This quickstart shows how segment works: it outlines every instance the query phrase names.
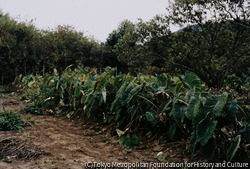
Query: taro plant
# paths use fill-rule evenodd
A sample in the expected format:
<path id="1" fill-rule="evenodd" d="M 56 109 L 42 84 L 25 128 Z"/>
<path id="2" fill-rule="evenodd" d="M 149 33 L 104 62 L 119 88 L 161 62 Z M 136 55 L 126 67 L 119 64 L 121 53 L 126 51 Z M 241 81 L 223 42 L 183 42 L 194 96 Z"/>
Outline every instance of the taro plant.
<path id="1" fill-rule="evenodd" d="M 234 139 L 238 142 L 240 142 L 240 138 L 236 135 L 230 134 L 229 135 L 225 134 L 232 130 L 236 132 L 239 125 L 236 117 L 237 107 L 238 109 L 237 99 L 232 100 L 232 97 L 227 94 L 226 92 L 221 95 L 208 95 L 208 93 L 201 92 L 201 83 L 198 77 L 194 74 L 190 72 L 186 72 L 185 76 L 182 80 L 184 85 L 187 86 L 188 90 L 185 95 L 178 94 L 174 97 L 173 101 L 171 114 L 175 120 L 175 125 L 170 126 L 169 134 L 170 138 L 174 136 L 176 125 L 186 132 L 191 132 L 189 143 L 189 150 L 193 155 L 199 147 L 204 158 L 211 159 L 217 149 L 221 150 L 226 147 L 219 146 L 223 144 L 228 144 L 229 149 L 228 151 L 224 151 L 229 161 L 233 158 L 237 149 L 239 148 L 239 143 L 235 144 Z M 246 133 L 246 129 L 241 133 Z M 243 134 L 244 137 L 249 136 Z M 192 124 L 190 127 L 190 120 Z M 230 143 L 231 141 L 231 147 L 229 143 Z"/>
<path id="2" fill-rule="evenodd" d="M 238 99 L 233 99 L 233 97 L 226 92 L 221 95 L 210 95 L 209 93 L 201 91 L 201 81 L 194 73 L 187 71 L 184 76 L 179 77 L 182 83 L 173 83 L 174 90 L 165 90 L 166 84 L 157 89 L 153 96 L 157 102 L 151 104 L 155 105 L 146 113 L 147 120 L 151 122 L 154 127 L 162 120 L 169 124 L 168 133 L 169 138 L 172 139 L 178 132 L 182 132 L 182 134 L 189 138 L 189 150 L 193 155 L 199 148 L 204 158 L 211 159 L 216 151 L 223 152 L 229 161 L 232 160 L 237 150 L 240 146 L 241 138 L 244 138 L 245 143 L 249 145 L 249 136 L 250 130 L 246 125 L 242 126 L 242 123 L 237 120 L 237 116 L 242 117 L 237 115 L 238 105 L 237 103 Z M 239 111 L 238 114 L 242 114 Z"/>
<path id="3" fill-rule="evenodd" d="M 193 105 L 187 105 L 190 106 L 199 106 L 196 114 L 190 118 L 192 119 L 193 128 L 189 143 L 189 149 L 192 154 L 194 154 L 198 147 L 201 151 L 205 159 L 211 159 L 213 156 L 216 150 L 220 150 L 222 152 L 226 155 L 228 160 L 231 161 L 233 158 L 237 150 L 240 146 L 239 145 L 240 139 L 239 135 L 241 134 L 245 137 L 247 142 L 250 143 L 248 139 L 248 135 L 243 134 L 248 132 L 249 132 L 246 127 L 243 133 L 239 132 L 238 131 L 238 136 L 234 134 L 237 132 L 240 123 L 237 121 L 236 114 L 238 106 L 237 99 L 231 100 L 228 94 L 226 92 L 219 96 L 213 95 L 205 99 L 198 101 Z M 187 113 L 191 114 L 191 111 L 187 111 Z M 227 147 L 231 147 L 227 150 L 226 152 Z M 235 144 L 235 141 L 239 143 Z M 227 144 L 227 146 L 224 145 Z"/>
<path id="4" fill-rule="evenodd" d="M 136 134 L 137 130 L 147 129 L 151 131 L 166 135 L 171 139 L 181 139 L 176 136 L 181 135 L 183 139 L 189 139 L 189 150 L 193 155 L 199 148 L 204 158 L 211 159 L 215 152 L 222 152 L 229 161 L 233 159 L 241 144 L 239 143 L 249 143 L 249 128 L 240 121 L 247 120 L 238 109 L 241 100 L 232 97 L 232 94 L 224 93 L 221 95 L 212 95 L 207 92 L 202 92 L 202 82 L 194 73 L 187 71 L 184 75 L 176 76 L 171 76 L 167 74 L 152 76 L 140 74 L 133 76 L 129 74 L 119 74 L 114 77 L 115 69 L 108 69 L 100 74 L 88 72 L 80 67 L 74 70 L 69 67 L 59 75 L 55 69 L 53 75 L 46 74 L 42 77 L 24 77 L 23 81 L 27 88 L 33 88 L 31 100 L 41 104 L 40 110 L 49 109 L 54 105 L 58 112 L 63 112 L 69 117 L 79 114 L 86 120 L 91 120 L 108 124 L 114 123 L 112 130 L 120 131 L 120 143 L 127 146 L 133 146 L 137 145 L 137 138 Z M 32 108 L 35 108 L 35 104 Z"/>

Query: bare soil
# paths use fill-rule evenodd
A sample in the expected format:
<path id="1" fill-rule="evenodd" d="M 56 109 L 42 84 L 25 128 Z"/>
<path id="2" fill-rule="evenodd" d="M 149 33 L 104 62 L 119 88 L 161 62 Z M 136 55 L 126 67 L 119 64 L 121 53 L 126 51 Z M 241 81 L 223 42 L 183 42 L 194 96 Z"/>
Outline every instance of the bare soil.
<path id="1" fill-rule="evenodd" d="M 16 159 L 9 161 L 4 160 L 0 161 L 0 169 L 33 169 L 37 168 L 46 169 L 78 169 L 85 168 L 86 162 L 90 165 L 94 162 L 110 163 L 114 162 L 121 163 L 130 163 L 134 162 L 147 163 L 153 162 L 160 163 L 154 156 L 159 152 L 163 152 L 166 156 L 165 162 L 183 162 L 193 160 L 198 157 L 191 157 L 187 152 L 186 148 L 187 142 L 185 141 L 172 142 L 159 145 L 158 140 L 152 140 L 150 143 L 143 140 L 137 148 L 130 148 L 120 145 L 118 136 L 111 136 L 106 128 L 98 124 L 84 124 L 82 120 L 78 119 L 69 119 L 60 116 L 40 115 L 21 114 L 24 119 L 33 120 L 35 121 L 35 125 L 26 127 L 22 130 L 16 131 L 0 131 L 0 139 L 16 136 L 21 139 L 26 141 L 30 145 L 38 149 L 49 153 L 45 155 L 40 155 L 39 157 L 26 159 Z M 0 99 L 0 108 L 1 110 L 4 102 L 4 109 L 10 109 L 17 111 L 26 106 L 28 104 L 20 101 L 13 103 L 13 98 L 9 98 L 7 99 Z"/>

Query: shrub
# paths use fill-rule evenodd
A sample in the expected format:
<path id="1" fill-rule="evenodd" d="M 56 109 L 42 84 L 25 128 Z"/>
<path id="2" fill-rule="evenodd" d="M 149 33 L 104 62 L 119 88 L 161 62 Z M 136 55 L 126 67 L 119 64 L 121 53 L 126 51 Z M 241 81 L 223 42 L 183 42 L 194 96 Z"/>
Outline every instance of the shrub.
<path id="1" fill-rule="evenodd" d="M 18 130 L 23 128 L 23 126 L 28 125 L 32 125 L 27 121 L 22 119 L 22 117 L 17 113 L 16 113 L 12 110 L 0 110 L 0 130 L 6 131 L 9 130 Z"/>
<path id="2" fill-rule="evenodd" d="M 38 100 L 37 101 L 27 105 L 26 107 L 20 110 L 20 113 L 28 113 L 38 115 L 47 114 L 46 111 L 47 110 L 55 109 L 53 108 L 55 107 L 53 103 L 54 102 L 48 102 L 50 101 L 45 102 Z"/>
<path id="3" fill-rule="evenodd" d="M 9 98 L 9 96 L 7 96 L 2 93 L 0 93 L 0 98 Z"/>

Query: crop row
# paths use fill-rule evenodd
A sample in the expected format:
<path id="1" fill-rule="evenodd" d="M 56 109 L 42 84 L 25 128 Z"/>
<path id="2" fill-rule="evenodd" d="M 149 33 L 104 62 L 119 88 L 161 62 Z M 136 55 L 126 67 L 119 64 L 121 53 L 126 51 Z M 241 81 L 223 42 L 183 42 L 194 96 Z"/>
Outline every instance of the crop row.
<path id="1" fill-rule="evenodd" d="M 204 91 L 205 84 L 193 73 L 188 71 L 184 75 L 174 76 L 167 74 L 152 76 L 140 74 L 133 76 L 129 74 L 119 74 L 115 76 L 115 69 L 108 68 L 102 73 L 89 72 L 80 67 L 72 71 L 69 65 L 60 75 L 54 70 L 53 75 L 47 74 L 43 76 L 35 75 L 37 76 L 29 75 L 21 78 L 21 87 L 27 89 L 28 94 L 22 97 L 29 98 L 32 103 L 21 111 L 37 114 L 44 114 L 49 112 L 59 114 L 66 115 L 67 117 L 78 116 L 86 120 L 91 120 L 97 122 L 101 122 L 112 125 L 120 137 L 120 143 L 127 146 L 137 146 L 137 134 L 141 131 L 146 129 L 160 134 L 162 139 L 180 139 L 180 136 L 185 139 L 189 139 L 189 152 L 193 154 L 199 149 L 205 159 L 211 159 L 215 154 L 222 154 L 228 161 L 232 161 L 236 154 L 240 152 L 247 153 L 247 146 L 250 142 L 250 125 L 243 121 L 248 121 L 248 117 L 240 110 L 241 100 L 233 98 L 233 94 L 224 92 L 222 95 L 213 95 Z"/>

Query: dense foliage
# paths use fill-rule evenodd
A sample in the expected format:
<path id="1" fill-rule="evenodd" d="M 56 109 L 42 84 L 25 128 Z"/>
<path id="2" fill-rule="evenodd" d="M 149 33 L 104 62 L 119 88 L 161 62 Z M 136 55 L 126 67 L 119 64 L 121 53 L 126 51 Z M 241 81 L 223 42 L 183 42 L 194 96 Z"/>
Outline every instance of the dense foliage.
<path id="1" fill-rule="evenodd" d="M 249 21 L 250 17 L 248 1 L 193 1 L 179 0 L 168 7 L 169 14 L 165 16 L 158 16 L 147 22 L 140 21 L 129 28 L 116 46 L 116 50 L 118 53 L 118 57 L 121 61 L 137 67 L 157 65 L 159 67 L 165 67 L 169 71 L 175 72 L 178 70 L 188 70 L 193 72 L 209 86 L 212 87 L 221 88 L 226 77 L 235 73 L 240 76 L 247 70 L 243 67 L 250 67 L 249 56 L 250 52 L 249 47 Z M 185 27 L 173 33 L 170 28 L 171 24 L 180 25 Z"/>
<path id="2" fill-rule="evenodd" d="M 20 74 L 25 74 L 33 73 L 40 74 L 48 72 L 53 72 L 54 67 L 61 73 L 69 64 L 92 67 L 103 68 L 107 66 L 118 67 L 118 72 L 128 72 L 135 74 L 139 71 L 145 74 L 168 72 L 174 73 L 179 72 L 183 73 L 187 70 L 193 72 L 210 87 L 221 88 L 226 78 L 234 74 L 242 78 L 242 73 L 247 73 L 245 67 L 250 67 L 249 57 L 250 53 L 249 46 L 249 2 L 245 0 L 237 1 L 197 1 L 175 0 L 167 9 L 169 14 L 156 16 L 149 21 L 145 22 L 140 19 L 137 23 L 133 23 L 127 20 L 122 21 L 118 26 L 118 28 L 110 33 L 105 43 L 99 43 L 92 38 L 84 36 L 82 32 L 76 32 L 72 26 L 59 26 L 54 29 L 48 30 L 39 30 L 33 25 L 32 21 L 27 23 L 23 22 L 20 23 L 11 18 L 6 14 L 0 13 L 0 44 L 1 76 L 5 78 L 6 82 L 12 82 Z M 170 28 L 171 24 L 179 25 L 185 27 L 173 33 Z"/>
<path id="3" fill-rule="evenodd" d="M 137 134 L 157 133 L 161 135 L 160 140 L 177 140 L 184 139 L 188 140 L 188 149 L 191 154 L 195 154 L 199 149 L 205 159 L 210 159 L 217 153 L 229 161 L 248 161 L 244 158 L 249 158 L 250 129 L 249 122 L 250 115 L 249 107 L 244 105 L 250 105 L 250 57 L 249 31 L 250 3 L 245 0 L 211 0 L 207 1 L 189 0 L 176 0 L 167 9 L 169 13 L 167 16 L 161 15 L 155 17 L 149 21 L 145 22 L 140 19 L 136 24 L 124 19 L 120 24 L 117 29 L 110 33 L 105 43 L 98 43 L 92 38 L 86 37 L 80 32 L 75 31 L 72 26 L 59 26 L 53 30 L 39 30 L 31 23 L 17 22 L 6 14 L 0 13 L 0 67 L 3 84 L 4 76 L 8 75 L 7 83 L 15 80 L 26 93 L 22 95 L 21 99 L 29 99 L 31 103 L 20 111 L 36 114 L 58 114 L 70 117 L 81 117 L 86 121 L 100 122 L 110 125 L 111 131 L 119 135 L 121 144 L 132 147 L 138 145 Z M 117 67 L 119 70 L 108 67 L 99 72 L 95 69 L 82 69 L 87 66 L 100 68 L 108 66 Z M 183 26 L 179 31 L 172 32 L 170 28 L 171 24 Z M 243 100 L 235 96 L 234 89 L 239 95 L 244 95 Z M 218 92 L 207 92 L 216 88 Z M 224 91 L 218 95 L 219 89 Z"/>
<path id="4" fill-rule="evenodd" d="M 12 18 L 7 14 L 3 14 L 0 10 L 0 72 L 2 84 L 7 84 L 14 81 L 14 79 L 18 77 L 19 73 L 24 75 L 32 73 L 42 74 L 48 72 L 53 71 L 53 68 L 57 68 L 59 71 L 63 71 L 70 64 L 90 66 L 91 67 L 102 67 L 102 61 L 100 61 L 102 57 L 102 52 L 99 45 L 93 38 L 84 36 L 82 32 L 76 32 L 72 26 L 59 26 L 54 29 L 46 30 L 38 30 L 31 21 L 27 23 L 23 22 L 18 22 Z"/>
<path id="5" fill-rule="evenodd" d="M 223 154 L 230 162 L 239 148 L 245 153 L 244 148 L 250 141 L 249 133 L 250 133 L 248 121 L 249 121 L 250 114 L 245 115 L 237 107 L 243 105 L 242 100 L 233 97 L 232 93 L 225 92 L 221 95 L 214 95 L 203 91 L 202 86 L 204 86 L 199 78 L 193 73 L 189 71 L 178 77 L 165 74 L 154 76 L 139 74 L 136 77 L 129 74 L 121 74 L 114 76 L 115 69 L 108 69 L 99 75 L 94 72 L 89 72 L 79 67 L 72 71 L 69 66 L 61 75 L 55 69 L 53 75 L 36 76 L 30 75 L 22 78 L 22 84 L 27 90 L 29 95 L 26 97 L 33 101 L 33 105 L 22 110 L 36 114 L 42 113 L 59 114 L 66 115 L 67 117 L 78 116 L 88 121 L 102 122 L 108 124 L 113 123 L 111 130 L 116 131 L 120 137 L 120 143 L 129 146 L 135 146 L 137 142 L 136 134 L 150 131 L 161 134 L 163 139 L 189 139 L 189 150 L 193 155 L 199 148 L 205 159 L 211 159 L 215 153 Z M 235 145 L 234 139 L 238 143 Z"/>
<path id="6" fill-rule="evenodd" d="M 25 126 L 27 125 L 31 125 L 31 123 L 25 120 L 23 120 L 23 118 L 19 115 L 21 114 L 16 113 L 12 110 L 0 110 L 0 130 L 4 131 L 11 130 L 17 130 L 21 129 Z"/>

